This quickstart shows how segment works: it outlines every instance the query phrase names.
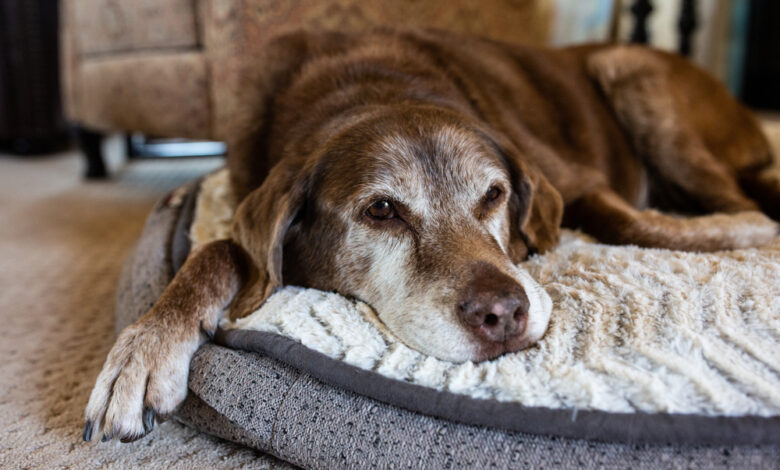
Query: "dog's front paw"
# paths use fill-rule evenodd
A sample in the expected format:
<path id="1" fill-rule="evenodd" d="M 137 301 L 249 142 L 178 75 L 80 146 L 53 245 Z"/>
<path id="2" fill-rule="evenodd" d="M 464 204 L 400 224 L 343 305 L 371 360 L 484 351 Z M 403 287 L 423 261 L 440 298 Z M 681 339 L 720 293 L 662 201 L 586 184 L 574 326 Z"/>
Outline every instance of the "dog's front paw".
<path id="1" fill-rule="evenodd" d="M 187 381 L 190 359 L 204 339 L 199 328 L 188 328 L 183 325 L 168 321 L 161 315 L 147 315 L 123 331 L 110 352 L 93 388 L 86 410 L 86 423 L 83 433 L 84 440 L 88 441 L 102 430 L 102 441 L 118 438 L 123 442 L 129 442 L 142 437 L 153 429 L 156 421 L 166 419 L 184 399 L 187 393 Z"/>

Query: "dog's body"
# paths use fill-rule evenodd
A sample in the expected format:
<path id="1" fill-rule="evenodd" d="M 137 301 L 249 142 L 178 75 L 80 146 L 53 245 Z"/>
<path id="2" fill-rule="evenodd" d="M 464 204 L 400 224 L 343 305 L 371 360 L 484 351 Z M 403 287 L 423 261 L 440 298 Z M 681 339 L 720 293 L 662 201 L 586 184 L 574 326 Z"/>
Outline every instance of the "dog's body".
<path id="1" fill-rule="evenodd" d="M 561 223 L 581 228 L 606 242 L 675 249 L 708 251 L 763 245 L 777 234 L 777 224 L 758 211 L 780 210 L 780 185 L 763 171 L 773 161 L 769 147 L 753 118 L 714 80 L 678 57 L 637 47 L 600 45 L 556 50 L 525 48 L 433 31 L 403 32 L 383 31 L 361 35 L 296 33 L 276 40 L 248 70 L 227 158 L 234 191 L 241 203 L 234 220 L 234 239 L 215 242 L 192 254 L 155 307 L 120 336 L 93 391 L 87 410 L 86 440 L 101 423 L 107 436 L 133 440 L 152 429 L 155 416 L 170 414 L 186 394 L 187 365 L 194 351 L 213 332 L 228 303 L 233 317 L 250 313 L 284 282 L 331 290 L 367 301 L 392 331 L 414 348 L 448 360 L 481 360 L 527 347 L 543 335 L 551 309 L 549 297 L 515 264 L 535 252 L 543 252 L 556 245 Z M 705 215 L 679 219 L 645 208 L 650 205 Z"/>

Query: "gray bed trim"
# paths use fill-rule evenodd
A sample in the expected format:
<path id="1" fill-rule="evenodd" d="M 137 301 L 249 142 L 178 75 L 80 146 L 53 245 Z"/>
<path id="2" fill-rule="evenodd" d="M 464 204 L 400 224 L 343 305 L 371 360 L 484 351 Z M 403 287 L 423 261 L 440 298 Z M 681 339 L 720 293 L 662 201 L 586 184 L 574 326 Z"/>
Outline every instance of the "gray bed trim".
<path id="1" fill-rule="evenodd" d="M 609 442 L 636 444 L 681 444 L 704 445 L 780 444 L 780 417 L 743 416 L 739 417 L 713 417 L 680 414 L 616 413 L 583 410 L 577 411 L 524 406 L 518 403 L 473 398 L 397 380 L 335 360 L 285 337 L 273 333 L 243 330 L 220 330 L 215 338 L 217 342 L 231 348 L 259 352 L 287 364 L 328 384 L 337 387 L 415 412 L 466 424 L 490 427 L 525 433 Z"/>
<path id="2" fill-rule="evenodd" d="M 193 182 L 188 190 L 183 202 L 170 242 L 171 262 L 174 274 L 179 270 L 186 260 L 191 248 L 191 243 L 189 235 L 189 230 L 194 218 L 197 197 L 200 193 L 201 185 L 204 178 L 199 178 Z"/>

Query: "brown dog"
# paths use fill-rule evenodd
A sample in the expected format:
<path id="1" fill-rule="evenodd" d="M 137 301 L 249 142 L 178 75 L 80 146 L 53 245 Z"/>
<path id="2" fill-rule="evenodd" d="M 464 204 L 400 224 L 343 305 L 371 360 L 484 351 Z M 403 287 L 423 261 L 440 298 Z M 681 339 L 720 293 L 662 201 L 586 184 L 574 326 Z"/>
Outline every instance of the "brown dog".
<path id="1" fill-rule="evenodd" d="M 151 311 L 121 334 L 97 380 L 86 411 L 85 440 L 102 427 L 105 438 L 135 439 L 152 430 L 156 417 L 169 415 L 186 396 L 188 364 L 196 349 L 211 336 L 228 305 L 234 318 L 253 311 L 284 282 L 339 292 L 368 302 L 397 337 L 420 351 L 454 361 L 481 360 L 529 346 L 543 335 L 551 309 L 549 297 L 516 263 L 556 245 L 561 224 L 579 227 L 606 242 L 684 250 L 712 251 L 762 245 L 777 235 L 779 226 L 759 211 L 779 217 L 780 185 L 764 170 L 773 161 L 768 144 L 750 114 L 710 77 L 676 56 L 637 47 L 609 45 L 540 50 L 431 31 L 383 32 L 358 35 L 296 33 L 279 39 L 258 58 L 249 58 L 228 159 L 234 191 L 241 202 L 234 220 L 233 239 L 214 242 L 193 253 Z M 700 214 L 682 219 L 646 209 L 649 205 Z"/>

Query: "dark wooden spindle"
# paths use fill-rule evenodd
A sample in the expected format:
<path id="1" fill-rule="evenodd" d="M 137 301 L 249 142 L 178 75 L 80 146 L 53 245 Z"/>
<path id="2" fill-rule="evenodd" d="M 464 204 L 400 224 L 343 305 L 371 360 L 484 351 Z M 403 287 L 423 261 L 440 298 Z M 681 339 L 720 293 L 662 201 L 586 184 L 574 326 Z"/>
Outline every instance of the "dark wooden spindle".
<path id="1" fill-rule="evenodd" d="M 696 10 L 696 0 L 683 0 L 681 9 L 680 18 L 678 22 L 679 38 L 679 53 L 684 56 L 690 56 L 692 52 L 692 35 L 695 30 L 697 25 Z"/>
<path id="2" fill-rule="evenodd" d="M 632 5 L 630 10 L 634 16 L 634 28 L 630 37 L 630 41 L 636 43 L 645 44 L 649 42 L 649 34 L 647 26 L 647 19 L 653 10 L 652 3 L 648 0 L 636 0 Z"/>

